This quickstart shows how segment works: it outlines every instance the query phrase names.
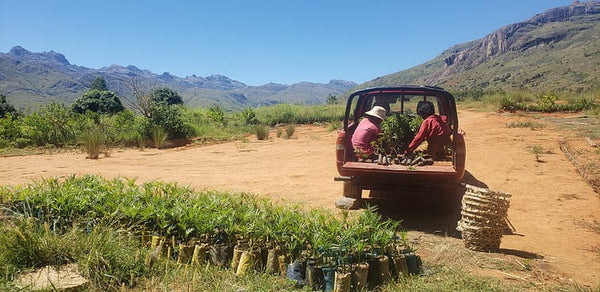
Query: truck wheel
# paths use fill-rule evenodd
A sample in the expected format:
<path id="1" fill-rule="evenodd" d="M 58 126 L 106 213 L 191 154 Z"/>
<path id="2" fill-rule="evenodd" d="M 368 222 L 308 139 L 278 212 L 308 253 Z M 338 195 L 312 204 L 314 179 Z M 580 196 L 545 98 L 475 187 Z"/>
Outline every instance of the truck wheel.
<path id="1" fill-rule="evenodd" d="M 344 181 L 343 184 L 343 196 L 349 198 L 357 199 L 361 199 L 362 195 L 362 189 L 358 186 L 353 185 L 350 181 Z"/>

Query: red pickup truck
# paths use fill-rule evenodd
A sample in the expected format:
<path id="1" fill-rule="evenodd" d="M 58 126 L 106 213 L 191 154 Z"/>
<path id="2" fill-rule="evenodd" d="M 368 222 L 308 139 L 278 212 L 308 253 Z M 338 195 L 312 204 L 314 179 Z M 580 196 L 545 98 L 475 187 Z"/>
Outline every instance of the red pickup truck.
<path id="1" fill-rule="evenodd" d="M 339 174 L 334 180 L 343 182 L 343 198 L 335 204 L 340 208 L 356 209 L 361 205 L 362 190 L 378 190 L 402 192 L 404 190 L 443 187 L 453 187 L 458 186 L 464 174 L 465 168 L 465 146 L 464 133 L 459 128 L 455 99 L 450 93 L 439 87 L 407 85 L 403 86 L 370 88 L 354 92 L 348 97 L 343 128 L 339 130 L 336 145 L 336 163 Z M 383 105 L 388 112 L 386 116 L 397 115 L 416 116 L 417 106 L 420 101 L 431 101 L 435 107 L 436 114 L 446 116 L 448 124 L 451 130 L 451 143 L 447 159 L 436 161 L 432 164 L 420 165 L 385 164 L 360 161 L 357 158 L 351 142 L 351 138 L 364 113 L 369 110 L 375 105 Z"/>

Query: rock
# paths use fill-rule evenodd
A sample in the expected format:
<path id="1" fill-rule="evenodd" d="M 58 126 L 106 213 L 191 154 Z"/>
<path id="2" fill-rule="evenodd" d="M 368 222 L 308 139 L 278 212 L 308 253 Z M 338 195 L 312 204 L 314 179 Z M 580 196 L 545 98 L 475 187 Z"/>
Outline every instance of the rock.
<path id="1" fill-rule="evenodd" d="M 29 291 L 41 290 L 56 291 L 78 291 L 84 289 L 89 283 L 89 281 L 81 276 L 78 271 L 76 264 L 72 263 L 58 268 L 47 266 L 28 273 L 22 274 L 15 280 L 15 284 L 22 289 L 26 289 Z"/>
<path id="2" fill-rule="evenodd" d="M 361 200 L 359 199 L 345 197 L 341 197 L 343 198 L 338 199 L 335 204 L 335 207 L 339 209 L 343 209 L 352 210 L 360 208 L 361 202 Z"/>

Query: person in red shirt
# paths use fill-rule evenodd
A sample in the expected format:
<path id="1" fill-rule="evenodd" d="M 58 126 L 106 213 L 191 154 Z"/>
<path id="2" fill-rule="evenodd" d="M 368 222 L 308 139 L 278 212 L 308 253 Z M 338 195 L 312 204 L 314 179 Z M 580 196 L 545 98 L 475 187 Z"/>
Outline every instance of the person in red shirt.
<path id="1" fill-rule="evenodd" d="M 433 103 L 429 101 L 423 101 L 418 107 L 417 114 L 424 119 L 417 133 L 405 152 L 405 154 L 411 154 L 423 141 L 427 140 L 428 144 L 427 153 L 438 159 L 446 157 L 446 146 L 450 146 L 451 143 L 450 138 L 451 130 L 447 123 L 447 117 L 435 114 L 435 111 Z"/>
<path id="2" fill-rule="evenodd" d="M 370 158 L 374 157 L 374 149 L 370 142 L 376 140 L 381 130 L 381 122 L 386 118 L 386 110 L 380 106 L 375 106 L 369 111 L 365 112 L 365 118 L 361 120 L 354 133 L 351 140 L 355 152 L 358 158 Z"/>

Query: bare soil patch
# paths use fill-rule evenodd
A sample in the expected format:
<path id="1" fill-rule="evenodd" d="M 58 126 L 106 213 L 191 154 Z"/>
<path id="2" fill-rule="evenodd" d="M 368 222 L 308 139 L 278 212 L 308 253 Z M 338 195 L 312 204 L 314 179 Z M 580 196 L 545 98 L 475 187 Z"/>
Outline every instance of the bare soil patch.
<path id="1" fill-rule="evenodd" d="M 425 263 L 448 263 L 457 264 L 473 273 L 528 285 L 533 288 L 569 283 L 589 287 L 600 285 L 600 198 L 588 180 L 597 181 L 600 162 L 598 150 L 586 143 L 580 133 L 592 133 L 598 124 L 595 119 L 585 118 L 578 114 L 526 115 L 475 112 L 462 110 L 459 114 L 460 126 L 466 131 L 467 159 L 467 173 L 463 182 L 511 193 L 512 197 L 508 215 L 516 230 L 503 236 L 500 251 L 495 253 L 475 252 L 465 249 L 457 232 L 453 229 L 460 215 L 456 203 L 448 208 L 439 208 L 439 202 L 429 196 L 414 197 L 398 194 L 395 201 L 380 205 L 386 215 L 404 219 L 411 236 L 417 243 Z M 143 151 L 132 149 L 114 150 L 110 156 L 95 160 L 85 159 L 85 153 L 75 151 L 62 153 L 0 158 L 0 183 L 6 185 L 29 183 L 43 178 L 90 174 L 112 177 L 120 176 L 134 178 L 139 182 L 158 180 L 187 185 L 197 189 L 252 192 L 271 199 L 277 203 L 300 203 L 309 208 L 334 208 L 334 203 L 341 195 L 342 183 L 333 181 L 336 171 L 334 157 L 336 133 L 319 126 L 298 126 L 292 139 L 276 138 L 274 131 L 269 141 L 259 141 L 250 135 L 245 142 L 234 142 L 216 145 L 191 145 L 169 149 L 147 149 Z M 561 150 L 560 141 L 566 141 L 570 151 L 587 170 L 588 179 L 580 175 L 576 166 Z M 540 128 L 508 128 L 511 122 L 530 119 L 546 124 Z M 531 150 L 534 145 L 546 150 L 537 157 Z M 582 124 L 569 124 L 574 121 Z"/>

